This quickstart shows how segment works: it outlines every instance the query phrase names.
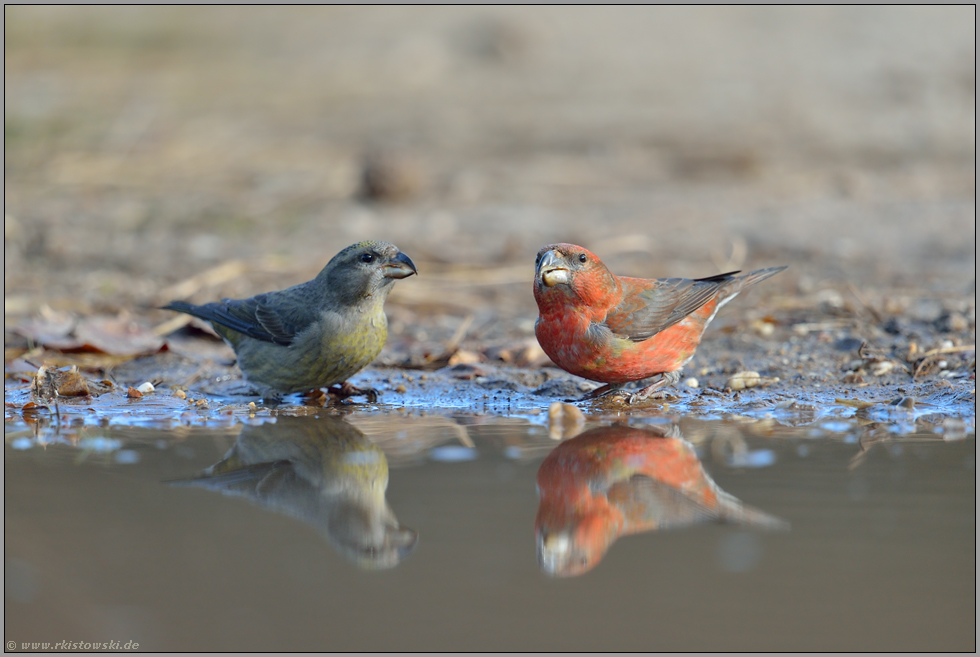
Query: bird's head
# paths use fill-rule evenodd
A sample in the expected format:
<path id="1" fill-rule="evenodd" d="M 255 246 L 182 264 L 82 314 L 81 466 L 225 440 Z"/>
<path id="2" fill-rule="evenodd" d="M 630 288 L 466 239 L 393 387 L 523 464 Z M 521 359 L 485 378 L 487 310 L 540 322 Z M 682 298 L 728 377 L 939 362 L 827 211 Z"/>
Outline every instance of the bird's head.
<path id="1" fill-rule="evenodd" d="M 599 306 L 613 293 L 619 290 L 619 282 L 600 259 L 584 247 L 566 243 L 547 245 L 539 250 L 536 259 L 534 289 L 534 294 L 540 309 L 553 303 Z"/>
<path id="2" fill-rule="evenodd" d="M 586 514 L 567 519 L 571 523 L 561 527 L 552 527 L 542 522 L 539 512 L 539 524 L 536 531 L 536 543 L 539 566 L 546 575 L 557 577 L 572 577 L 580 575 L 592 569 L 601 561 L 616 537 L 616 524 L 605 514 L 592 515 Z"/>
<path id="3" fill-rule="evenodd" d="M 333 257 L 318 277 L 325 281 L 330 292 L 343 303 L 354 304 L 373 297 L 383 302 L 395 280 L 402 279 L 417 273 L 417 268 L 409 257 L 391 243 L 376 241 L 363 241 L 346 248 Z"/>

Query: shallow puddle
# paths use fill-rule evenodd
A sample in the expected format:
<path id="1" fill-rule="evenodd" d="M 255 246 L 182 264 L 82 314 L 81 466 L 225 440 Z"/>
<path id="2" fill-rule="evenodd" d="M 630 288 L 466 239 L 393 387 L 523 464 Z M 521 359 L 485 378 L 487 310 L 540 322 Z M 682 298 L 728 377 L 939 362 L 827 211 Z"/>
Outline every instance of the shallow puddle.
<path id="1" fill-rule="evenodd" d="M 141 414 L 108 418 L 63 405 L 60 417 L 8 411 L 5 426 L 5 554 L 6 638 L 23 651 L 29 642 L 137 642 L 142 650 L 970 650 L 975 646 L 975 426 L 900 407 L 824 409 L 809 416 L 787 405 L 722 421 L 658 412 L 617 418 L 597 412 L 573 422 L 523 400 L 510 415 L 444 407 L 433 411 L 382 405 L 330 409 L 290 406 L 254 411 L 242 404 L 175 407 L 142 399 Z"/>

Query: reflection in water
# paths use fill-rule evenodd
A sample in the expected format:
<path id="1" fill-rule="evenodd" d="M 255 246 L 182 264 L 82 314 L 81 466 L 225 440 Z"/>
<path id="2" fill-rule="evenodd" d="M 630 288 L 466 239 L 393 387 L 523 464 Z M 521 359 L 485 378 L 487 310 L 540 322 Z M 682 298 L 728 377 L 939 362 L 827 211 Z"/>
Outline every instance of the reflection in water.
<path id="1" fill-rule="evenodd" d="M 682 527 L 703 522 L 727 522 L 772 529 L 788 528 L 782 520 L 745 505 L 719 488 L 705 472 L 692 445 L 682 438 L 678 426 L 637 428 L 621 425 L 613 425 L 593 429 L 559 445 L 540 466 L 537 477 L 540 502 L 535 525 L 539 564 L 545 573 L 556 576 L 575 576 L 585 573 L 599 563 L 612 543 L 621 536 L 642 532 Z"/>
<path id="2" fill-rule="evenodd" d="M 388 482 L 388 465 L 384 453 L 359 430 L 341 419 L 326 417 L 320 419 L 280 416 L 275 423 L 245 427 L 225 458 L 195 477 L 170 483 L 199 486 L 227 494 L 244 496 L 261 506 L 307 522 L 319 530 L 346 556 L 364 569 L 392 568 L 413 550 L 417 542 L 417 531 L 400 526 L 384 497 Z"/>

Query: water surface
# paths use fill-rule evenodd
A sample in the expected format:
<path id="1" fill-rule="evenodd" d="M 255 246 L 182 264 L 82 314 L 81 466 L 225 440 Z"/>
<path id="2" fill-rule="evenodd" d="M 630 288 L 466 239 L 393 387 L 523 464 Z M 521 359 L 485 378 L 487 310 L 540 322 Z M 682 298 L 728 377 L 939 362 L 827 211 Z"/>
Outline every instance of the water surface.
<path id="1" fill-rule="evenodd" d="M 774 419 L 697 420 L 681 417 L 594 419 L 557 441 L 550 436 L 546 412 L 505 417 L 455 411 L 435 414 L 395 409 L 335 416 L 323 409 L 285 409 L 248 416 L 237 412 L 205 422 L 173 421 L 28 423 L 10 413 L 5 424 L 5 616 L 7 641 L 137 641 L 144 650 L 971 650 L 975 647 L 975 435 L 946 423 L 899 410 L 813 421 L 797 427 Z"/>

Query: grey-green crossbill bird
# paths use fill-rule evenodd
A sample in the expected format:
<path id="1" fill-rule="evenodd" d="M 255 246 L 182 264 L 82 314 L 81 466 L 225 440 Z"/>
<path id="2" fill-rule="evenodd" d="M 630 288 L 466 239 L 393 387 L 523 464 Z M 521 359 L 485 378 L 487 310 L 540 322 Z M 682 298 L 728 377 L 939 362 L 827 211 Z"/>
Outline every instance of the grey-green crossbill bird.
<path id="1" fill-rule="evenodd" d="M 347 247 L 335 256 L 313 280 L 279 291 L 275 291 L 240 300 L 226 299 L 201 306 L 175 300 L 163 308 L 190 314 L 208 321 L 233 348 L 246 380 L 262 394 L 275 397 L 285 393 L 302 392 L 343 383 L 338 392 L 343 396 L 366 393 L 346 383 L 346 379 L 367 366 L 381 352 L 387 337 L 387 320 L 383 307 L 394 281 L 418 273 L 414 263 L 394 245 L 386 242 L 364 241 Z"/>
<path id="2" fill-rule="evenodd" d="M 264 508 L 298 519 L 314 527 L 346 557 L 366 569 L 392 568 L 413 551 L 418 541 L 418 533 L 398 522 L 385 497 L 389 476 L 387 460 L 383 451 L 354 426 L 339 418 L 281 417 L 272 423 L 244 427 L 234 445 L 222 460 L 194 477 L 168 482 L 173 485 L 200 487 L 230 495 L 241 496 Z"/>

